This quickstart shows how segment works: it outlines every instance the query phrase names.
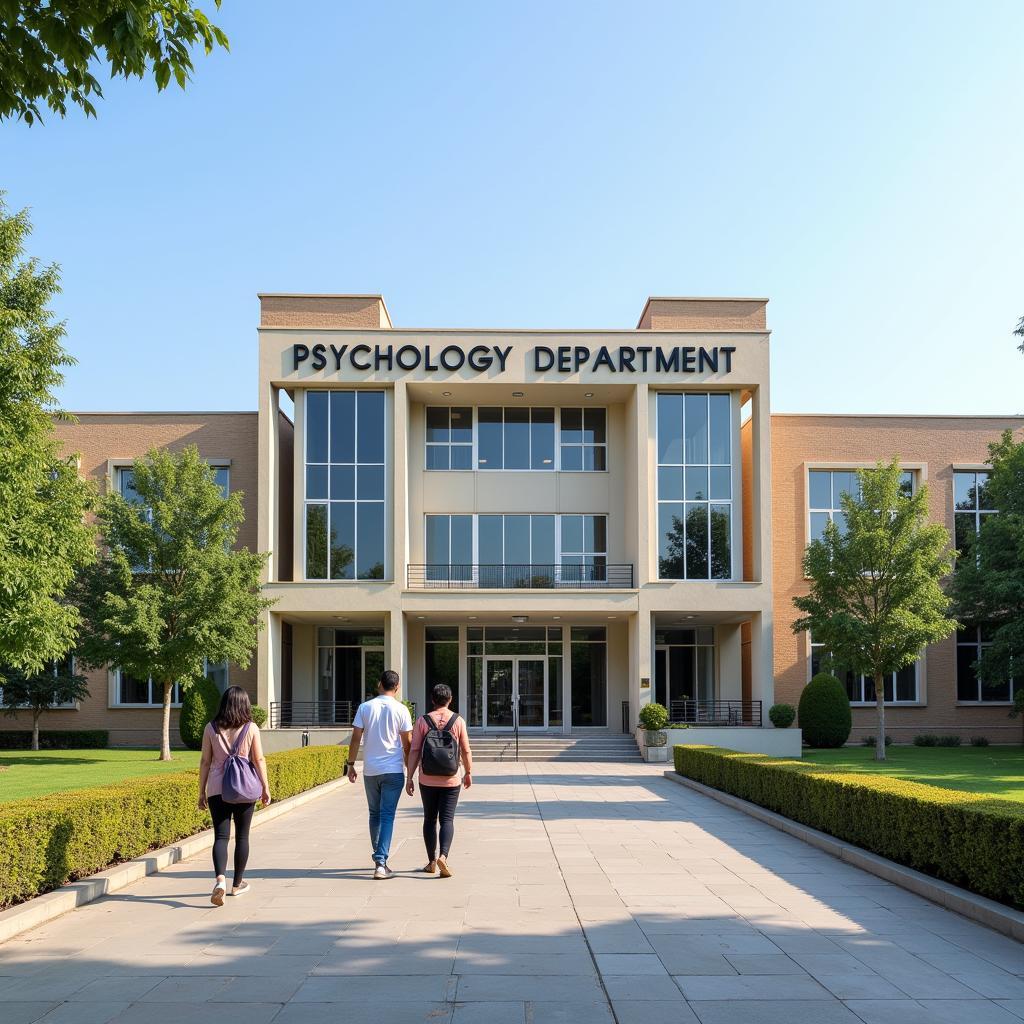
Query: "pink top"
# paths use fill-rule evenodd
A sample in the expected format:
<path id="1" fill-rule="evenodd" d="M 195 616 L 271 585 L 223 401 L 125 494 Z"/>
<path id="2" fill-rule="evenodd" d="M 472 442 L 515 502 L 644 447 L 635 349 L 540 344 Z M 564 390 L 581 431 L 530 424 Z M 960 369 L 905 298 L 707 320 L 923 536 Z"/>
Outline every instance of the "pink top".
<path id="1" fill-rule="evenodd" d="M 422 786 L 457 788 L 462 784 L 460 775 L 448 776 L 440 776 L 423 773 L 421 761 L 419 769 L 419 781 Z M 450 731 L 459 744 L 462 754 L 461 763 L 465 771 L 467 756 L 470 751 L 464 719 L 460 716 Z M 421 716 L 414 725 L 411 743 L 411 752 L 420 755 L 428 727 Z M 430 712 L 432 719 L 439 728 L 443 728 L 454 713 L 445 708 Z"/>
<path id="2" fill-rule="evenodd" d="M 205 732 L 212 749 L 212 761 L 207 780 L 206 796 L 222 795 L 224 767 L 231 748 L 242 729 L 222 730 L 218 736 L 211 723 L 207 723 Z M 248 732 L 239 752 L 244 757 L 252 757 L 260 755 L 259 730 L 255 723 L 250 723 Z"/>

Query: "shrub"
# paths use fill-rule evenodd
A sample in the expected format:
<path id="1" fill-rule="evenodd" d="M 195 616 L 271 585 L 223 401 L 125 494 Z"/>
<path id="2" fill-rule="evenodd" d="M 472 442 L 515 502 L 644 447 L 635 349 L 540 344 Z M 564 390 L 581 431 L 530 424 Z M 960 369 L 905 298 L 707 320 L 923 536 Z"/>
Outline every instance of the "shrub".
<path id="1" fill-rule="evenodd" d="M 674 730 L 681 730 L 690 728 L 689 723 L 673 722 L 669 722 L 666 728 Z"/>
<path id="2" fill-rule="evenodd" d="M 215 684 L 208 677 L 192 683 L 186 688 L 182 698 L 182 704 L 179 716 L 179 733 L 182 741 L 188 749 L 201 750 L 203 734 L 206 726 L 216 715 L 220 705 L 221 695 Z"/>
<path id="3" fill-rule="evenodd" d="M 252 719 L 256 726 L 262 729 L 267 722 L 268 714 L 266 710 L 258 705 L 254 704 L 251 707 L 252 715 Z"/>
<path id="4" fill-rule="evenodd" d="M 64 884 L 210 827 L 209 815 L 196 809 L 197 771 L 189 771 L 129 780 L 113 785 L 0 803 L 0 908 L 22 901 Z M 274 799 L 283 799 L 341 776 L 347 750 L 341 746 L 301 748 L 267 756 L 267 771 Z"/>
<path id="5" fill-rule="evenodd" d="M 1014 802 L 877 775 L 852 772 L 822 765 L 733 752 L 711 747 L 675 746 L 675 768 L 680 774 L 747 800 L 900 863 L 1009 905 L 1024 906 L 1024 807 Z"/>
<path id="6" fill-rule="evenodd" d="M 109 744 L 109 732 L 105 730 L 54 730 L 40 732 L 40 749 L 106 749 Z M 0 731 L 0 749 L 31 749 L 31 730 L 20 731 L 14 730 Z"/>
<path id="7" fill-rule="evenodd" d="M 976 736 L 971 737 L 970 742 L 973 747 L 985 747 L 989 746 L 989 739 L 984 736 Z"/>
<path id="8" fill-rule="evenodd" d="M 873 734 L 864 737 L 862 740 L 862 745 L 868 747 L 873 748 L 877 746 L 877 736 Z M 886 747 L 888 747 L 892 744 L 893 740 L 890 735 L 886 734 L 884 742 Z"/>
<path id="9" fill-rule="evenodd" d="M 791 705 L 784 703 L 776 703 L 769 709 L 768 716 L 773 725 L 777 728 L 783 729 L 791 726 L 796 716 L 796 711 Z"/>
<path id="10" fill-rule="evenodd" d="M 665 729 L 669 722 L 669 711 L 662 705 L 652 701 L 641 708 L 639 714 L 639 725 L 647 731 L 659 731 Z"/>
<path id="11" fill-rule="evenodd" d="M 852 727 L 852 719 L 849 702 L 845 689 L 836 677 L 826 673 L 820 673 L 812 678 L 801 694 L 798 714 L 800 727 L 803 731 L 803 738 L 811 747 L 834 748 L 843 746 L 849 737 Z"/>
<path id="12" fill-rule="evenodd" d="M 914 745 L 921 747 L 933 747 L 938 745 L 938 737 L 933 734 L 920 734 L 915 736 L 913 741 Z"/>
<path id="13" fill-rule="evenodd" d="M 937 737 L 937 746 L 942 747 L 959 747 L 962 742 L 960 735 L 946 734 Z"/>

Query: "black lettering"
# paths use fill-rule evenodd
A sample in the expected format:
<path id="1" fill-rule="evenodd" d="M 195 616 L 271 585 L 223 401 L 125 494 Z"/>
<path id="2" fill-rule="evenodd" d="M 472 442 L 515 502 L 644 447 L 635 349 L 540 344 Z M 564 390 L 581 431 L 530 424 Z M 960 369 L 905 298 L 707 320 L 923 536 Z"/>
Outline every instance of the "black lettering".
<path id="1" fill-rule="evenodd" d="M 410 345 L 405 345 L 398 349 L 395 356 L 396 361 L 400 369 L 410 371 L 418 367 L 422 357 L 420 350 L 414 346 Z M 410 364 L 403 360 L 403 355 L 407 353 L 414 359 Z"/>
<path id="2" fill-rule="evenodd" d="M 382 363 L 386 362 L 388 371 L 393 371 L 393 349 L 390 344 L 382 350 L 380 346 L 375 346 L 374 365 L 378 372 L 381 368 Z"/>
<path id="3" fill-rule="evenodd" d="M 636 351 L 631 347 L 625 346 L 619 348 L 619 372 L 635 372 L 634 362 Z"/>
<path id="4" fill-rule="evenodd" d="M 660 348 L 655 350 L 655 368 L 656 372 L 679 372 L 679 350 L 674 347 L 671 351 L 670 358 L 666 358 L 664 351 Z"/>
<path id="5" fill-rule="evenodd" d="M 476 346 L 471 348 L 467 356 L 467 361 L 470 368 L 477 372 L 483 372 L 489 370 L 493 362 L 493 357 L 489 348 L 485 346 Z"/>
<path id="6" fill-rule="evenodd" d="M 336 371 L 340 371 L 342 358 L 348 346 L 343 344 L 340 349 L 336 348 L 332 343 L 330 347 L 336 361 Z"/>
<path id="7" fill-rule="evenodd" d="M 594 360 L 593 370 L 596 370 L 603 365 L 607 366 L 612 373 L 617 372 L 609 352 L 606 346 L 601 346 L 598 350 L 597 354 Z"/>
<path id="8" fill-rule="evenodd" d="M 371 368 L 370 362 L 363 363 L 357 362 L 356 357 L 357 353 L 366 352 L 368 355 L 371 351 L 370 345 L 360 344 L 353 347 L 349 357 L 352 367 L 357 370 L 367 371 Z M 338 355 L 340 365 L 340 354 L 339 357 Z M 335 347 L 332 345 L 332 349 Z"/>
<path id="9" fill-rule="evenodd" d="M 498 346 L 494 346 L 494 351 L 499 361 L 501 372 L 504 372 L 506 365 L 506 360 L 513 346 L 509 345 L 503 349 Z"/>
<path id="10" fill-rule="evenodd" d="M 648 370 L 648 359 L 650 354 L 653 350 L 653 348 L 649 346 L 641 346 L 636 348 L 636 352 L 641 358 L 641 369 L 645 374 Z"/>
<path id="11" fill-rule="evenodd" d="M 681 349 L 682 353 L 682 373 L 691 373 L 695 372 L 696 364 L 696 348 L 687 346 Z"/>
<path id="12" fill-rule="evenodd" d="M 719 351 L 717 347 L 710 350 L 701 347 L 699 350 L 699 368 L 700 372 L 704 372 L 706 367 L 712 371 L 718 373 L 718 359 Z"/>
<path id="13" fill-rule="evenodd" d="M 590 360 L 590 349 L 584 346 L 576 346 L 574 350 L 574 355 L 573 362 L 575 371 L 579 372 L 581 365 L 585 365 Z"/>
<path id="14" fill-rule="evenodd" d="M 313 357 L 313 362 L 312 366 L 314 370 L 321 370 L 325 368 L 326 364 L 326 360 L 325 356 L 326 350 L 326 346 L 322 344 L 315 344 L 312 349 Z"/>
<path id="15" fill-rule="evenodd" d="M 723 347 L 720 349 L 720 353 L 725 356 L 725 361 L 724 372 L 731 372 L 732 355 L 737 349 L 733 346 L 728 347 Z"/>
<path id="16" fill-rule="evenodd" d="M 546 372 L 553 368 L 555 361 L 555 356 L 553 350 L 545 346 L 538 346 L 534 348 L 535 364 L 535 372 Z M 546 360 L 545 365 L 541 365 L 542 355 Z"/>
<path id="17" fill-rule="evenodd" d="M 567 373 L 571 372 L 571 349 L 567 346 L 560 346 L 557 351 L 557 361 L 559 373 Z"/>
<path id="18" fill-rule="evenodd" d="M 461 369 L 467 359 L 462 350 L 456 346 L 447 346 L 440 352 L 440 362 L 443 368 L 449 371 L 455 371 Z M 450 354 L 454 354 L 457 358 L 453 366 L 449 358 Z"/>
<path id="19" fill-rule="evenodd" d="M 424 369 L 429 372 L 435 372 L 439 368 L 437 364 L 431 362 L 430 346 L 429 344 L 425 346 L 424 353 Z"/>
<path id="20" fill-rule="evenodd" d="M 297 371 L 300 363 L 308 359 L 310 354 L 308 346 L 297 343 L 292 345 L 293 357 L 293 371 Z"/>

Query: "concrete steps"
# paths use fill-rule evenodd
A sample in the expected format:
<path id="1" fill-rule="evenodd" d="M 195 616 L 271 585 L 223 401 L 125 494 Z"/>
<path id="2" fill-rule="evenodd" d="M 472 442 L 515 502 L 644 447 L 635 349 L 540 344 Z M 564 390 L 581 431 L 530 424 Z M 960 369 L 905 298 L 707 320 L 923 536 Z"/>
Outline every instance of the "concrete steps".
<path id="1" fill-rule="evenodd" d="M 520 735 L 518 760 L 525 762 L 593 762 L 616 763 L 642 762 L 634 737 L 628 735 L 590 736 L 567 737 L 555 735 Z M 470 738 L 475 762 L 500 762 L 516 760 L 516 748 L 514 735 L 472 734 Z"/>

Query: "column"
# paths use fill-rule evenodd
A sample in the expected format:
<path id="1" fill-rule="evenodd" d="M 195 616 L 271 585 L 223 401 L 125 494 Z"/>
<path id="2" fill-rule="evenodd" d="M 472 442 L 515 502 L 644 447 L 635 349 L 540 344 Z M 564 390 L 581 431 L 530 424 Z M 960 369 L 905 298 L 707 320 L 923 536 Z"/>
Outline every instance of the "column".
<path id="1" fill-rule="evenodd" d="M 409 683 L 406 677 L 408 665 L 406 646 L 405 620 L 401 610 L 392 610 L 388 615 L 385 628 L 385 644 L 386 668 L 397 672 L 400 676 L 402 696 L 406 699 L 412 699 L 409 692 Z"/>
<path id="2" fill-rule="evenodd" d="M 642 610 L 629 618 L 629 629 L 630 685 L 629 692 L 631 727 L 635 725 L 641 707 L 653 700 L 654 686 L 652 656 L 651 613 L 646 610 Z M 642 685 L 645 679 L 648 685 Z"/>
<path id="3" fill-rule="evenodd" d="M 259 632 L 257 651 L 257 703 L 269 713 L 271 704 L 280 700 L 281 646 L 281 617 L 269 612 L 267 628 Z"/>
<path id="4" fill-rule="evenodd" d="M 717 664 L 715 700 L 742 700 L 742 660 L 741 629 L 740 625 L 725 625 L 716 627 L 714 632 Z"/>
<path id="5" fill-rule="evenodd" d="M 768 611 L 752 615 L 751 624 L 751 700 L 762 702 L 762 725 L 766 727 L 772 726 L 766 714 L 774 701 L 774 680 L 772 618 Z"/>
<path id="6" fill-rule="evenodd" d="M 561 694 L 562 708 L 562 734 L 569 737 L 572 731 L 571 670 L 571 632 L 569 626 L 561 626 L 562 646 L 562 675 L 561 684 L 562 690 Z"/>

